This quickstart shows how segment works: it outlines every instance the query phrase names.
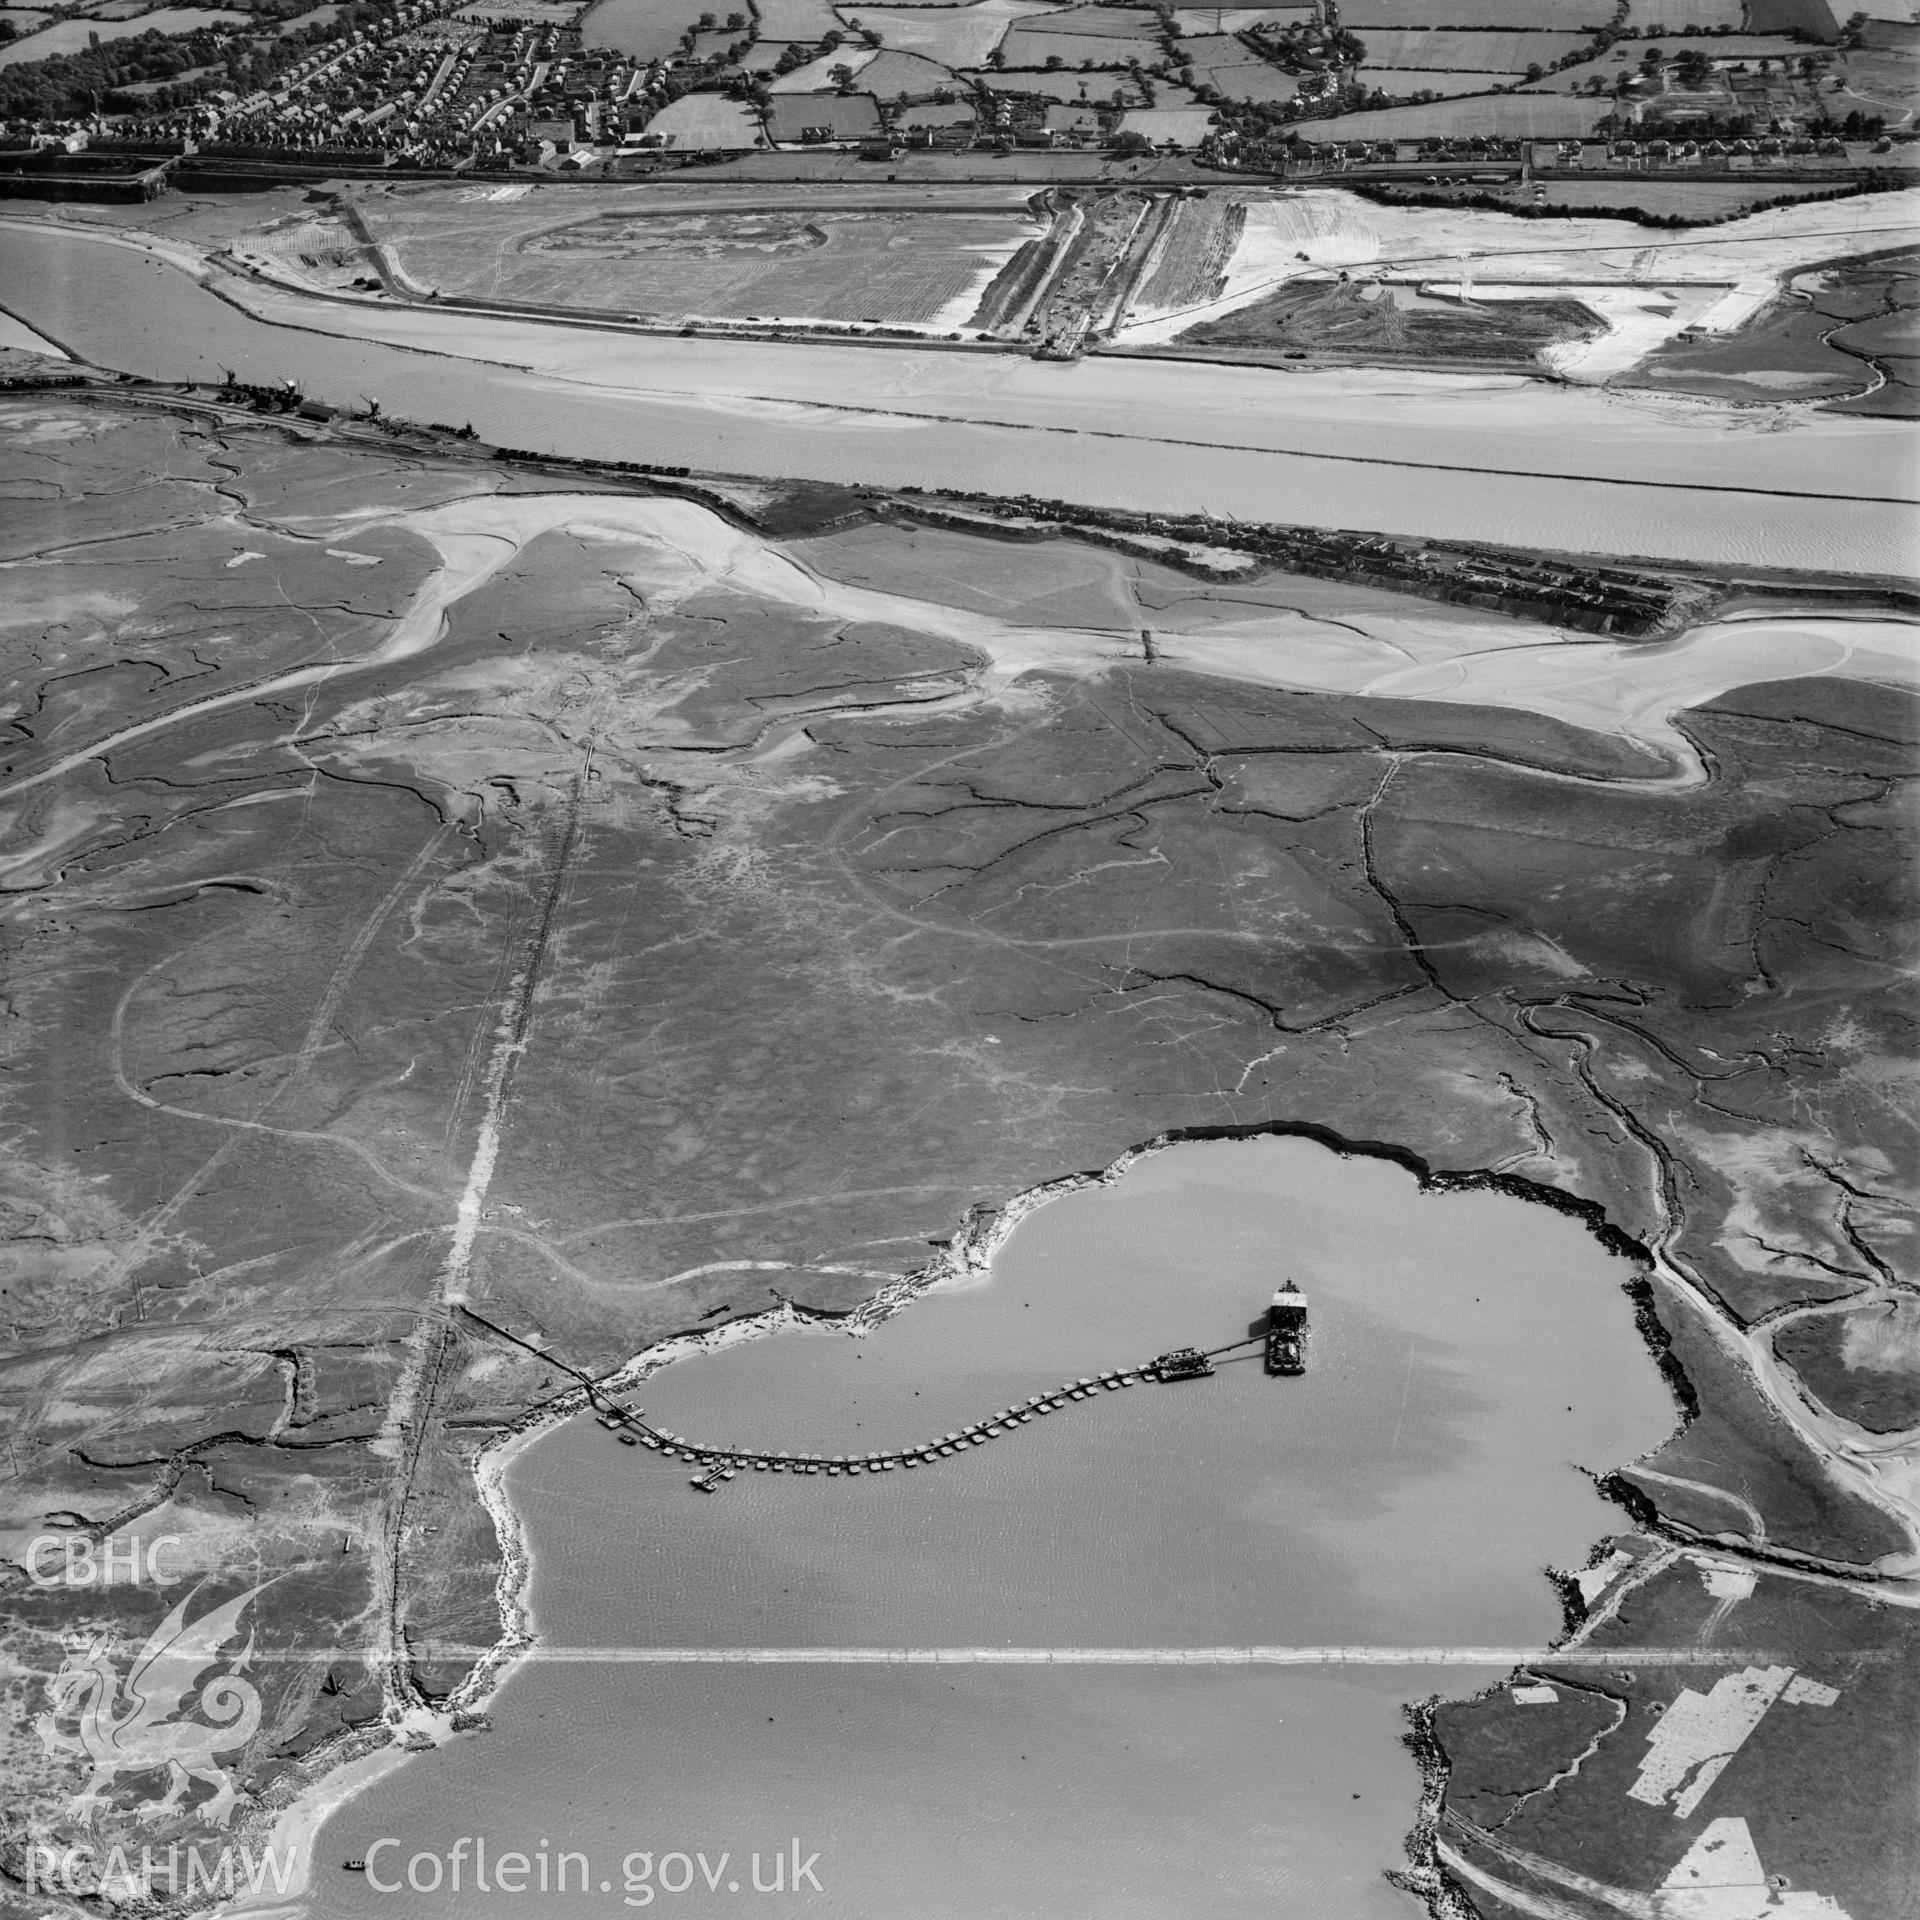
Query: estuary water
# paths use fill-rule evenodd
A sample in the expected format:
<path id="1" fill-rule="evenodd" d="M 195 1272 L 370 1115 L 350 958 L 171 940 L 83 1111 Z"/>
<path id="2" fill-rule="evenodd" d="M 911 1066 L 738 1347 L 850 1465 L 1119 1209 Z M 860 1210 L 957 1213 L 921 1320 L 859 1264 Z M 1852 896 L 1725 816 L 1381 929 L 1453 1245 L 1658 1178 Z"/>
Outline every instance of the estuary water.
<path id="1" fill-rule="evenodd" d="M 0 224 L 0 283 L 8 311 L 86 361 L 154 378 L 217 380 L 223 367 L 262 383 L 291 377 L 310 394 L 348 408 L 375 394 L 390 416 L 471 424 L 496 444 L 742 474 L 983 491 L 1580 551 L 1859 573 L 1904 573 L 1914 558 L 1912 437 L 1899 422 L 1707 407 L 1563 389 L 1517 379 L 1366 373 L 1287 374 L 1261 369 L 1100 358 L 1062 367 L 1011 356 L 641 336 L 412 308 L 341 305 L 262 286 L 238 288 L 257 313 L 216 298 L 189 273 L 110 237 L 11 220 Z"/>
<path id="2" fill-rule="evenodd" d="M 851 1454 L 937 1437 L 1058 1384 L 1183 1345 L 1239 1340 L 1285 1274 L 1305 1288 L 1314 1325 L 1305 1377 L 1270 1380 L 1256 1358 L 1224 1360 L 1211 1380 L 1102 1392 L 937 1465 L 851 1479 L 745 1473 L 711 1497 L 692 1490 L 686 1465 L 622 1446 L 584 1418 L 540 1438 L 509 1469 L 508 1490 L 532 1546 L 531 1606 L 543 1653 L 516 1670 L 490 1708 L 494 1729 L 420 1758 L 335 1814 L 317 1843 L 313 1910 L 322 1914 L 618 1913 L 630 1901 L 689 1915 L 773 1906 L 864 1920 L 1130 1920 L 1193 1912 L 1274 1920 L 1413 1920 L 1417 1905 L 1387 1881 L 1417 1811 L 1418 1772 L 1401 1746 L 1404 1701 L 1494 1684 L 1504 1668 L 1442 1662 L 1448 1649 L 1543 1645 L 1559 1624 L 1543 1565 L 1576 1566 L 1619 1519 L 1584 1478 L 1656 1445 L 1676 1420 L 1620 1286 L 1633 1270 L 1564 1214 L 1494 1193 L 1426 1194 L 1397 1166 L 1275 1138 L 1177 1147 L 1139 1160 L 1119 1181 L 1057 1197 L 1024 1219 L 978 1285 L 926 1295 L 863 1338 L 835 1330 L 790 1332 L 678 1361 L 638 1390 L 649 1420 L 702 1442 Z M 1298 1667 L 658 1663 L 658 1649 L 1204 1648 L 1374 1649 L 1370 1663 Z M 579 1854 L 565 1899 L 474 1890 L 469 1844 L 458 1895 L 444 1865 L 463 1838 L 503 1852 Z M 777 1901 L 747 1897 L 778 1855 L 812 1871 Z M 417 1854 L 438 1859 L 442 1887 L 384 1893 Z"/>

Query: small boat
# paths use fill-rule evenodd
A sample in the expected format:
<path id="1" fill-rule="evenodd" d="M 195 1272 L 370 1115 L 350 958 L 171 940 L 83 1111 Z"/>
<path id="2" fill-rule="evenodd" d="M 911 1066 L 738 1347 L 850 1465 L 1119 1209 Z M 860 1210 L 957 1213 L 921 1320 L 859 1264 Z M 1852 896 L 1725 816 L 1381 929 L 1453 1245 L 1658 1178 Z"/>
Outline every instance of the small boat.
<path id="1" fill-rule="evenodd" d="M 343 1862 L 343 1870 L 356 1873 L 365 1873 L 367 1869 L 367 1864 L 364 1858 L 354 1857 Z"/>

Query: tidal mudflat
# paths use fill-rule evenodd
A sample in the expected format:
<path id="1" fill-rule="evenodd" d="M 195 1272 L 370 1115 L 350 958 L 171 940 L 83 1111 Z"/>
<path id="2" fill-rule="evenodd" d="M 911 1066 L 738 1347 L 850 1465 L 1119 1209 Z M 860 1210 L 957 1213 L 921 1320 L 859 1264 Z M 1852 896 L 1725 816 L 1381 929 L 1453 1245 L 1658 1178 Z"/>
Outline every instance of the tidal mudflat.
<path id="1" fill-rule="evenodd" d="M 946 1806 L 935 1896 L 1007 1853 L 1056 1911 L 1158 1821 L 1132 1883 L 1176 1911 L 1197 1857 L 1242 1904 L 1288 1883 L 1337 1912 L 1388 1899 L 1413 1793 L 1400 1705 L 1502 1676 L 1508 1653 L 1432 1668 L 1474 1592 L 1473 1638 L 1543 1646 L 1558 1616 L 1539 1569 L 1628 1524 L 1573 1469 L 1622 1462 L 1619 1491 L 1662 1532 L 1608 1555 L 1609 1633 L 1694 1640 L 1719 1558 L 1763 1552 L 1777 1569 L 1733 1627 L 1835 1690 L 1825 1768 L 1880 1827 L 1914 1717 L 1837 1668 L 1896 1655 L 1887 1607 L 1914 1592 L 1907 1435 L 1848 1432 L 1794 1383 L 1845 1368 L 1760 1322 L 1883 1287 L 1900 1239 L 1902 792 L 1918 738 L 1897 635 L 1829 617 L 1861 594 L 1636 650 L 1275 567 L 1222 582 L 1066 539 L 919 538 L 913 514 L 846 535 L 844 491 L 713 481 L 728 510 L 568 482 L 181 395 L 52 392 L 6 404 L 12 579 L 29 633 L 10 655 L 3 935 L 14 1025 L 7 1302 L 33 1381 L 7 1529 L 21 1554 L 52 1512 L 171 1531 L 184 1564 L 250 1609 L 253 1679 L 277 1735 L 236 1765 L 251 1831 L 300 1832 L 356 1764 L 412 1740 L 451 1837 L 567 1811 L 601 1778 L 618 1805 L 573 1845 L 699 1854 L 816 1847 L 878 1911 L 908 1904 L 910 1817 Z M 1164 1134 L 1306 1122 L 1460 1173 L 1488 1168 L 1588 1202 L 1656 1260 L 1652 1311 L 1699 1410 L 1675 1433 L 1611 1277 L 1596 1292 L 1660 1411 L 1651 1436 L 1586 1429 L 1590 1400 L 1485 1311 L 1487 1248 L 1440 1328 L 1393 1317 L 1345 1269 L 1303 1270 L 1324 1337 L 1299 1391 L 1232 1368 L 1198 1386 L 1104 1392 L 937 1468 L 832 1480 L 748 1474 L 707 1500 L 672 1469 L 576 1424 L 515 1460 L 545 1649 L 500 1695 L 492 1737 L 461 1740 L 501 1634 L 499 1504 L 486 1452 L 558 1395 L 688 1329 L 749 1322 L 777 1298 L 832 1315 L 920 1275 L 976 1273 L 1011 1195 Z M 1132 1200 L 1127 1229 L 1094 1240 L 1101 1311 L 1062 1277 L 1068 1332 L 1003 1336 L 1020 1233 L 981 1292 L 930 1295 L 866 1340 L 793 1336 L 678 1366 L 647 1387 L 688 1434 L 737 1444 L 772 1405 L 787 1444 L 914 1440 L 1086 1371 L 1245 1326 L 1312 1222 L 1258 1227 L 1243 1261 L 1212 1198 L 1167 1254 Z M 1388 1646 L 1396 1666 L 1250 1674 L 1206 1669 L 900 1671 L 660 1666 L 667 1627 L 680 1647 L 921 1641 Z M 1616 1679 L 1627 1737 L 1572 1773 L 1591 1731 L 1571 1713 L 1527 1721 L 1549 1791 L 1521 1816 L 1546 1842 L 1572 1800 L 1595 1876 L 1643 1895 L 1697 1837 L 1623 1789 L 1679 1674 Z M 1792 1754 L 1727 1789 L 1768 1865 L 1867 1914 L 1901 1860 L 1837 1869 L 1828 1828 L 1799 1819 Z M 74 1622 L 138 1648 L 153 1622 L 138 1591 L 73 1600 L 22 1588 L 11 1649 L 29 1697 L 72 1699 Z M 72 1835 L 85 1757 L 28 1713 L 0 1726 L 5 1769 L 30 1820 Z M 1462 1785 L 1447 1846 L 1486 1850 L 1463 1823 L 1502 1819 L 1505 1717 L 1449 1717 Z M 93 1835 L 167 1841 L 201 1822 L 197 1801 L 156 1832 L 130 1779 Z M 703 1829 L 747 1780 L 797 1826 Z M 1357 1776 L 1291 1819 L 1330 1754 Z M 545 1758 L 570 1802 L 528 1800 L 524 1777 Z M 938 1340 L 888 1387 L 883 1357 L 955 1325 Z M 1538 1470 L 1565 1471 L 1544 1508 L 1511 1507 Z M 752 1773 L 768 1716 L 798 1733 Z"/>

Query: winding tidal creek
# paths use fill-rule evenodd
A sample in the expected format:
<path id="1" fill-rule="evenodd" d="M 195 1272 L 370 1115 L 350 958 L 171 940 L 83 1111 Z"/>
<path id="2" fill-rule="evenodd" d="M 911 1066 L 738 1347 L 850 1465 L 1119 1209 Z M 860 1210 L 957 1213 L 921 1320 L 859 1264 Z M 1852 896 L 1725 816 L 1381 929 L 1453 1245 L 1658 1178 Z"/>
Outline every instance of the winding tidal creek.
<path id="1" fill-rule="evenodd" d="M 827 1328 L 744 1342 L 673 1363 L 629 1395 L 652 1424 L 715 1446 L 828 1455 L 898 1451 L 1060 1386 L 1180 1346 L 1240 1341 L 1287 1275 L 1305 1290 L 1313 1321 L 1305 1376 L 1268 1378 L 1255 1345 L 1206 1379 L 1099 1393 L 927 1468 L 846 1477 L 745 1471 L 706 1496 L 688 1468 L 579 1417 L 523 1450 L 506 1481 L 529 1543 L 536 1649 L 491 1704 L 492 1730 L 418 1759 L 334 1816 L 316 1848 L 315 1913 L 519 1913 L 563 1850 L 574 1857 L 540 1912 L 738 1912 L 780 1872 L 783 1908 L 875 1920 L 994 1916 L 1413 1916 L 1416 1903 L 1390 1884 L 1420 1797 L 1402 1703 L 1494 1685 L 1507 1669 L 1473 1650 L 1545 1646 L 1560 1622 L 1544 1566 L 1576 1567 L 1618 1518 L 1587 1479 L 1657 1444 L 1677 1417 L 1621 1290 L 1635 1270 L 1566 1214 L 1493 1192 L 1424 1193 L 1400 1167 L 1275 1138 L 1177 1146 L 1031 1212 L 976 1285 L 925 1295 L 863 1337 Z M 475 1889 L 475 1846 L 528 1857 L 520 1891 Z M 1286 1649 L 1286 1664 L 1223 1661 L 1217 1649 Z"/>

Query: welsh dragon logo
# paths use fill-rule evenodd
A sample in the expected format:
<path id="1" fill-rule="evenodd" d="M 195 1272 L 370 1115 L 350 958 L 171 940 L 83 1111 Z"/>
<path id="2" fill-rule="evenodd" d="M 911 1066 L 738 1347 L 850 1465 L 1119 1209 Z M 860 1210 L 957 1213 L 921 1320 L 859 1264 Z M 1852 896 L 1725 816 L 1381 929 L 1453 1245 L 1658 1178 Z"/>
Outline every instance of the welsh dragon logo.
<path id="1" fill-rule="evenodd" d="M 176 1605 L 135 1656 L 123 1683 L 108 1655 L 112 1635 L 96 1635 L 71 1653 L 48 1685 L 52 1709 L 36 1716 L 35 1728 L 50 1754 L 83 1758 L 92 1767 L 88 1781 L 69 1806 L 74 1816 L 88 1825 L 120 1775 L 167 1771 L 170 1783 L 165 1798 L 148 1804 L 139 1817 L 156 1823 L 179 1809 L 194 1780 L 216 1789 L 198 1808 L 203 1822 L 225 1828 L 237 1801 L 236 1782 L 216 1757 L 243 1747 L 260 1726 L 261 1702 L 257 1689 L 239 1674 L 247 1667 L 253 1646 L 252 1633 L 229 1668 L 199 1688 L 196 1719 L 181 1711 L 204 1672 L 219 1660 L 221 1649 L 238 1634 L 241 1615 L 267 1581 L 190 1623 L 185 1618 L 191 1594 Z"/>

